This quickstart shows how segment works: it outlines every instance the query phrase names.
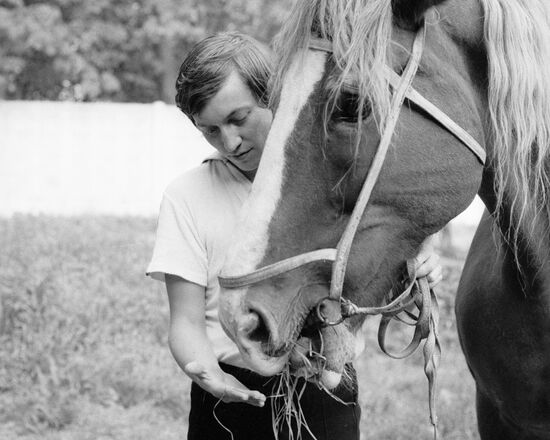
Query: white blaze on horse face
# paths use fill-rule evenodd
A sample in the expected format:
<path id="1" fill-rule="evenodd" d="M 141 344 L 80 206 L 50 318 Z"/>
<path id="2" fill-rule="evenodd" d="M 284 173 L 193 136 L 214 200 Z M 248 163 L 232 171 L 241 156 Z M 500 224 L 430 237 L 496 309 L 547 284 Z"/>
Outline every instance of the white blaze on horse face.
<path id="1" fill-rule="evenodd" d="M 300 113 L 317 83 L 323 75 L 326 56 L 325 52 L 309 51 L 302 60 L 296 57 L 286 74 L 282 90 L 279 105 L 268 136 L 259 168 L 256 175 L 251 193 L 243 208 L 240 225 L 237 229 L 234 244 L 229 250 L 222 274 L 235 276 L 249 273 L 257 267 L 265 254 L 268 241 L 268 228 L 281 195 L 285 162 L 284 150 L 287 142 L 294 129 L 295 125 Z"/>

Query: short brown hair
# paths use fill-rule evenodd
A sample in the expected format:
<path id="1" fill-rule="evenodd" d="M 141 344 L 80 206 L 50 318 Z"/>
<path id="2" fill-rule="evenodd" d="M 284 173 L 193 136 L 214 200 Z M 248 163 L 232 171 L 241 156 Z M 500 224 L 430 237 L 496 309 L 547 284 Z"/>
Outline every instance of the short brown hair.
<path id="1" fill-rule="evenodd" d="M 237 32 L 228 32 L 205 38 L 194 46 L 181 65 L 176 82 L 176 95 L 175 100 L 178 107 L 194 122 L 192 115 L 200 112 L 209 100 L 217 93 L 228 76 L 235 70 L 240 75 L 260 104 L 267 105 L 269 98 L 268 85 L 273 66 L 272 55 L 268 48 L 250 36 Z"/>

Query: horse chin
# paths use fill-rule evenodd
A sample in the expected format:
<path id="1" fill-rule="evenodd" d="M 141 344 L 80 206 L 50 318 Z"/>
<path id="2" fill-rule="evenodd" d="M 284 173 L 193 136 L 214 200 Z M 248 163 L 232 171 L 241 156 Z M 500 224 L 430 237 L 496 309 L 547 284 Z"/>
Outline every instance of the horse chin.
<path id="1" fill-rule="evenodd" d="M 266 354 L 259 347 L 251 347 L 249 346 L 245 348 L 239 345 L 239 349 L 244 360 L 249 369 L 263 376 L 275 376 L 284 370 L 289 361 L 288 361 L 290 354 L 288 354 L 277 357 L 270 356 Z"/>
<path id="2" fill-rule="evenodd" d="M 338 372 L 331 371 L 323 369 L 318 366 L 313 369 L 302 366 L 297 369 L 291 368 L 291 374 L 297 377 L 301 377 L 309 381 L 317 384 L 329 390 L 336 388 L 342 380 L 343 374 Z"/>

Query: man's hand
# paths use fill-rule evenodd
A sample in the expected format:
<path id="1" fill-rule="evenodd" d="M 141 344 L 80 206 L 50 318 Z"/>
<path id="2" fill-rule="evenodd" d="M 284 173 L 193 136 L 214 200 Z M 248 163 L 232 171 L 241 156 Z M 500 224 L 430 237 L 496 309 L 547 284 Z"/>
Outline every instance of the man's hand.
<path id="1" fill-rule="evenodd" d="M 184 366 L 185 373 L 202 388 L 214 396 L 220 398 L 224 403 L 237 402 L 246 403 L 254 406 L 263 407 L 267 398 L 261 392 L 250 390 L 233 376 L 224 372 L 221 368 L 208 369 L 198 362 L 190 362 Z"/>
<path id="2" fill-rule="evenodd" d="M 429 284 L 430 288 L 434 288 L 443 278 L 442 266 L 439 263 L 439 255 L 436 254 L 433 246 L 429 236 L 429 238 L 424 241 L 421 246 L 418 254 L 414 259 L 414 263 L 416 271 L 416 274 L 418 278 L 426 276 Z"/>

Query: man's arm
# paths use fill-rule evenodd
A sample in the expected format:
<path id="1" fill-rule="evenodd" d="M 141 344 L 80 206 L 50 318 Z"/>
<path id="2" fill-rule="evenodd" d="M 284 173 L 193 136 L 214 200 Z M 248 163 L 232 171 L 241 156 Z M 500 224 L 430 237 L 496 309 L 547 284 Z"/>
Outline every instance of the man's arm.
<path id="1" fill-rule="evenodd" d="M 256 406 L 263 406 L 265 402 L 265 396 L 257 391 L 250 390 L 232 376 L 221 370 L 206 333 L 205 312 L 205 287 L 188 281 L 176 276 L 166 274 L 165 277 L 170 309 L 170 320 L 169 345 L 176 362 L 189 377 L 205 390 L 226 402 L 244 402 Z"/>

